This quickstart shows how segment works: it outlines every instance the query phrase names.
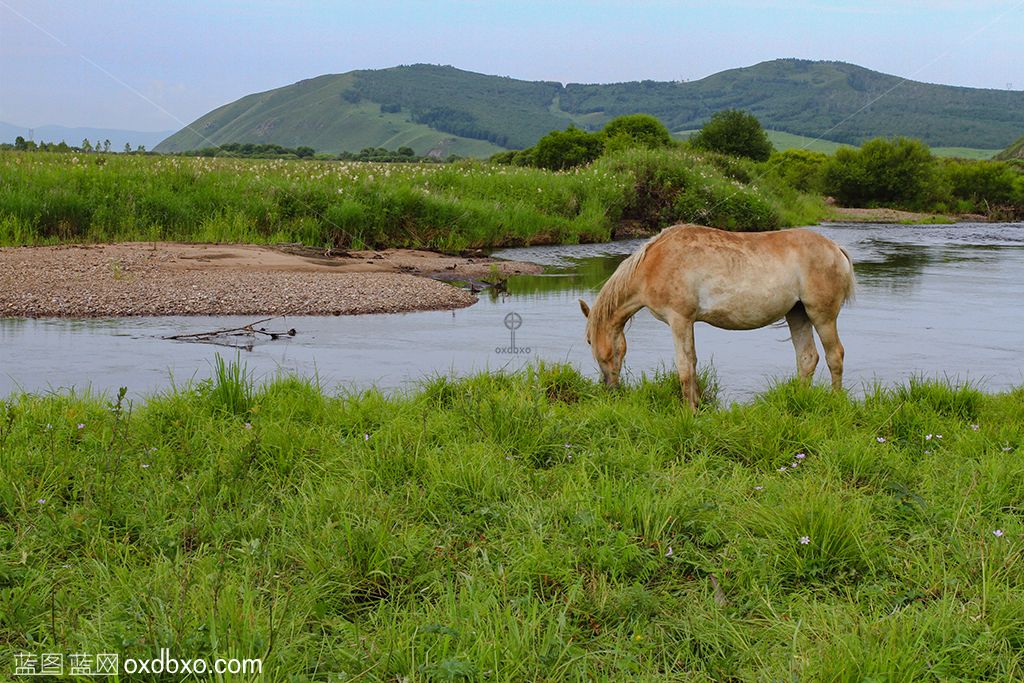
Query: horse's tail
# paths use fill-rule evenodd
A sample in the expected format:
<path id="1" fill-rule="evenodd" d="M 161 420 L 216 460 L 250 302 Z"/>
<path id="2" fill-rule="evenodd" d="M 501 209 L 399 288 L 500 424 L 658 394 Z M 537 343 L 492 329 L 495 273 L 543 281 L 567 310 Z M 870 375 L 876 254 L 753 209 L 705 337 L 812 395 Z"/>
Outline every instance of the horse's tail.
<path id="1" fill-rule="evenodd" d="M 852 302 L 855 297 L 856 281 L 853 262 L 847 250 L 841 246 L 839 248 L 846 260 L 848 265 L 848 271 L 846 281 L 846 290 L 843 299 L 843 303 Z"/>

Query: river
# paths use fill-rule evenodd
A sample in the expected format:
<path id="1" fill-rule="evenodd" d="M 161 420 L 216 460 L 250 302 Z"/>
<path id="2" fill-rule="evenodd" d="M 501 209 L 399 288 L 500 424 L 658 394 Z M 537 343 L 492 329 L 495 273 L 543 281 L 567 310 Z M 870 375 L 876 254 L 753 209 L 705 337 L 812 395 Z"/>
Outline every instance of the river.
<path id="1" fill-rule="evenodd" d="M 373 386 L 389 391 L 413 386 L 425 376 L 492 370 L 515 370 L 536 359 L 572 363 L 591 376 L 599 376 L 584 339 L 584 321 L 576 301 L 580 296 L 592 302 L 596 290 L 624 256 L 639 247 L 640 240 L 605 244 L 523 248 L 498 251 L 495 256 L 538 262 L 548 267 L 544 275 L 512 278 L 507 294 L 484 293 L 477 305 L 454 311 L 331 317 L 290 317 L 265 323 L 269 329 L 296 329 L 296 337 L 259 341 L 249 350 L 165 340 L 161 337 L 247 324 L 252 317 L 170 317 L 81 320 L 53 319 L 0 319 L 0 397 L 17 391 L 43 392 L 74 387 L 77 391 L 112 392 L 124 385 L 136 397 L 211 376 L 215 355 L 241 359 L 259 382 L 287 372 L 315 378 L 328 390 L 358 390 Z M 891 386 L 915 375 L 971 382 L 989 391 L 1024 385 L 1024 223 L 933 225 L 828 224 L 814 228 L 848 249 L 853 259 L 858 280 L 857 299 L 840 313 L 839 331 L 846 350 L 846 384 L 859 394 L 875 383 Z M 698 323 L 695 338 L 701 367 L 713 363 L 724 401 L 745 400 L 795 373 L 794 355 L 785 327 L 729 332 Z M 669 328 L 642 310 L 627 328 L 628 349 L 623 377 L 627 379 L 673 367 L 673 342 Z M 817 381 L 828 381 L 824 361 L 817 371 Z M 514 342 L 506 321 L 516 326 Z"/>

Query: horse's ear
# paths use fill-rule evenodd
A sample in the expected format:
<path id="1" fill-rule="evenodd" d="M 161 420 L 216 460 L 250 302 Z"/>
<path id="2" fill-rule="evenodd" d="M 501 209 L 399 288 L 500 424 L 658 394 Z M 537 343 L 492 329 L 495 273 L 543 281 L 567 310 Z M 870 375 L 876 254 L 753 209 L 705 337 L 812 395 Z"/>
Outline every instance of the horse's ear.
<path id="1" fill-rule="evenodd" d="M 590 312 L 590 308 L 586 302 L 582 299 L 579 300 L 580 307 L 585 317 L 589 317 Z"/>

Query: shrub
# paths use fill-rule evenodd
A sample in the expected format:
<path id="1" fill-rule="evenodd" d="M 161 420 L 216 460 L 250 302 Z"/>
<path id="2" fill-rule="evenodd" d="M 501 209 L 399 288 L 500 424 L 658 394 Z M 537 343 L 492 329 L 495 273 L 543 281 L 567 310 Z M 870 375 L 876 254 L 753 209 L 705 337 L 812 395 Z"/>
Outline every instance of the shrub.
<path id="1" fill-rule="evenodd" d="M 735 179 L 728 179 L 711 163 L 684 150 L 654 152 L 638 148 L 609 156 L 601 160 L 598 170 L 605 169 L 614 174 L 627 174 L 632 177 L 632 191 L 623 210 L 623 218 L 637 221 L 653 229 L 680 222 L 695 223 L 726 229 L 753 230 L 768 230 L 780 227 L 782 220 L 778 212 L 757 190 Z"/>
<path id="2" fill-rule="evenodd" d="M 595 134 L 586 132 L 571 126 L 564 131 L 553 131 L 541 138 L 533 148 L 533 165 L 551 170 L 561 170 L 587 164 L 601 156 L 603 146 L 601 137 Z"/>
<path id="3" fill-rule="evenodd" d="M 715 114 L 691 140 L 691 145 L 697 148 L 737 156 L 743 156 L 759 161 L 766 161 L 773 151 L 773 147 L 760 123 L 756 117 L 746 112 L 738 110 L 725 110 Z"/>
<path id="4" fill-rule="evenodd" d="M 634 114 L 614 118 L 605 125 L 601 132 L 606 142 L 606 146 L 610 144 L 618 149 L 625 147 L 643 147 L 652 149 L 671 146 L 673 142 L 669 130 L 660 120 L 653 116 L 645 114 Z"/>
<path id="5" fill-rule="evenodd" d="M 798 149 L 790 149 L 772 156 L 771 169 L 775 176 L 786 185 L 802 192 L 818 194 L 823 193 L 825 172 L 829 162 L 829 156 L 824 153 Z"/>
<path id="6" fill-rule="evenodd" d="M 942 195 L 937 165 L 927 145 L 918 140 L 903 138 L 892 140 L 877 138 L 867 142 L 858 150 L 842 148 L 838 150 L 825 170 L 824 189 L 842 204 L 851 206 L 878 205 L 899 205 L 917 207 L 924 205 L 928 200 Z"/>
<path id="7" fill-rule="evenodd" d="M 1010 166 L 1001 162 L 950 160 L 943 164 L 942 171 L 954 198 L 968 202 L 973 210 L 985 210 L 994 205 L 1003 205 L 1014 203 L 1015 183 L 1018 175 Z"/>
<path id="8" fill-rule="evenodd" d="M 506 165 L 511 165 L 514 161 L 518 153 L 518 150 L 508 150 L 493 154 L 489 159 L 489 162 Z"/>

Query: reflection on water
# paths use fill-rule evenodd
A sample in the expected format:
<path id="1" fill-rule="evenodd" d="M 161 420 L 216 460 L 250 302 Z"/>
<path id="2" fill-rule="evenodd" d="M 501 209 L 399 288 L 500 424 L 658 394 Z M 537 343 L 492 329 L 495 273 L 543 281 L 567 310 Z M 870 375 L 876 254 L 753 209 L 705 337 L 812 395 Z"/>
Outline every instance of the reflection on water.
<path id="1" fill-rule="evenodd" d="M 567 265 L 549 266 L 544 274 L 518 276 L 509 280 L 507 286 L 507 294 L 513 296 L 543 295 L 558 291 L 582 291 L 597 290 L 614 271 L 618 265 L 628 254 L 606 254 L 584 258 L 569 257 L 564 260 Z M 491 294 L 492 300 L 503 295 L 495 292 Z"/>
<path id="2" fill-rule="evenodd" d="M 877 259 L 856 262 L 856 271 L 860 285 L 885 288 L 895 291 L 908 291 L 918 287 L 927 269 L 938 264 L 944 265 L 994 262 L 1000 258 L 1000 250 L 1004 248 L 985 245 L 931 245 L 901 242 L 891 239 L 871 238 L 864 241 L 877 255 Z"/>
<path id="3" fill-rule="evenodd" d="M 853 388 L 877 381 L 888 384 L 904 381 L 915 373 L 976 381 L 993 391 L 1024 383 L 1024 316 L 1020 280 L 1024 267 L 1024 224 L 987 224 L 944 226 L 832 225 L 815 228 L 848 249 L 854 261 L 859 282 L 858 299 L 839 316 L 840 331 L 847 351 L 846 379 Z M 584 320 L 575 301 L 580 296 L 590 299 L 619 262 L 641 244 L 640 240 L 608 244 L 526 248 L 496 252 L 501 257 L 536 261 L 548 267 L 544 275 L 510 278 L 507 294 L 484 294 L 478 304 L 463 310 L 402 314 L 329 317 L 294 317 L 274 322 L 274 327 L 296 328 L 296 338 L 258 343 L 242 357 L 257 377 L 268 378 L 280 371 L 318 377 L 324 386 L 400 388 L 432 374 L 519 368 L 534 359 L 573 363 L 592 376 L 598 375 L 583 338 Z M 0 319 L 0 396 L 17 390 L 38 391 L 71 386 L 109 391 L 126 384 L 134 396 L 210 374 L 215 353 L 232 357 L 235 352 L 212 346 L 165 341 L 160 337 L 246 324 L 252 320 L 236 316 L 141 318 L 85 321 Z M 700 323 L 695 332 L 700 363 L 713 362 L 727 400 L 745 399 L 795 372 L 794 354 L 785 330 L 723 331 Z M 671 366 L 674 348 L 669 328 L 641 310 L 627 332 L 629 343 L 625 372 L 627 377 Z M 504 319 L 512 311 L 522 316 L 515 343 L 532 351 L 529 355 L 502 353 L 511 343 Z M 817 376 L 823 381 L 828 373 L 822 363 Z"/>
<path id="4" fill-rule="evenodd" d="M 879 260 L 857 262 L 855 269 L 859 282 L 863 285 L 878 285 L 902 289 L 913 288 L 923 273 L 925 266 L 931 261 L 935 260 L 929 247 L 917 244 L 907 244 L 878 239 L 866 240 L 879 256 Z"/>

